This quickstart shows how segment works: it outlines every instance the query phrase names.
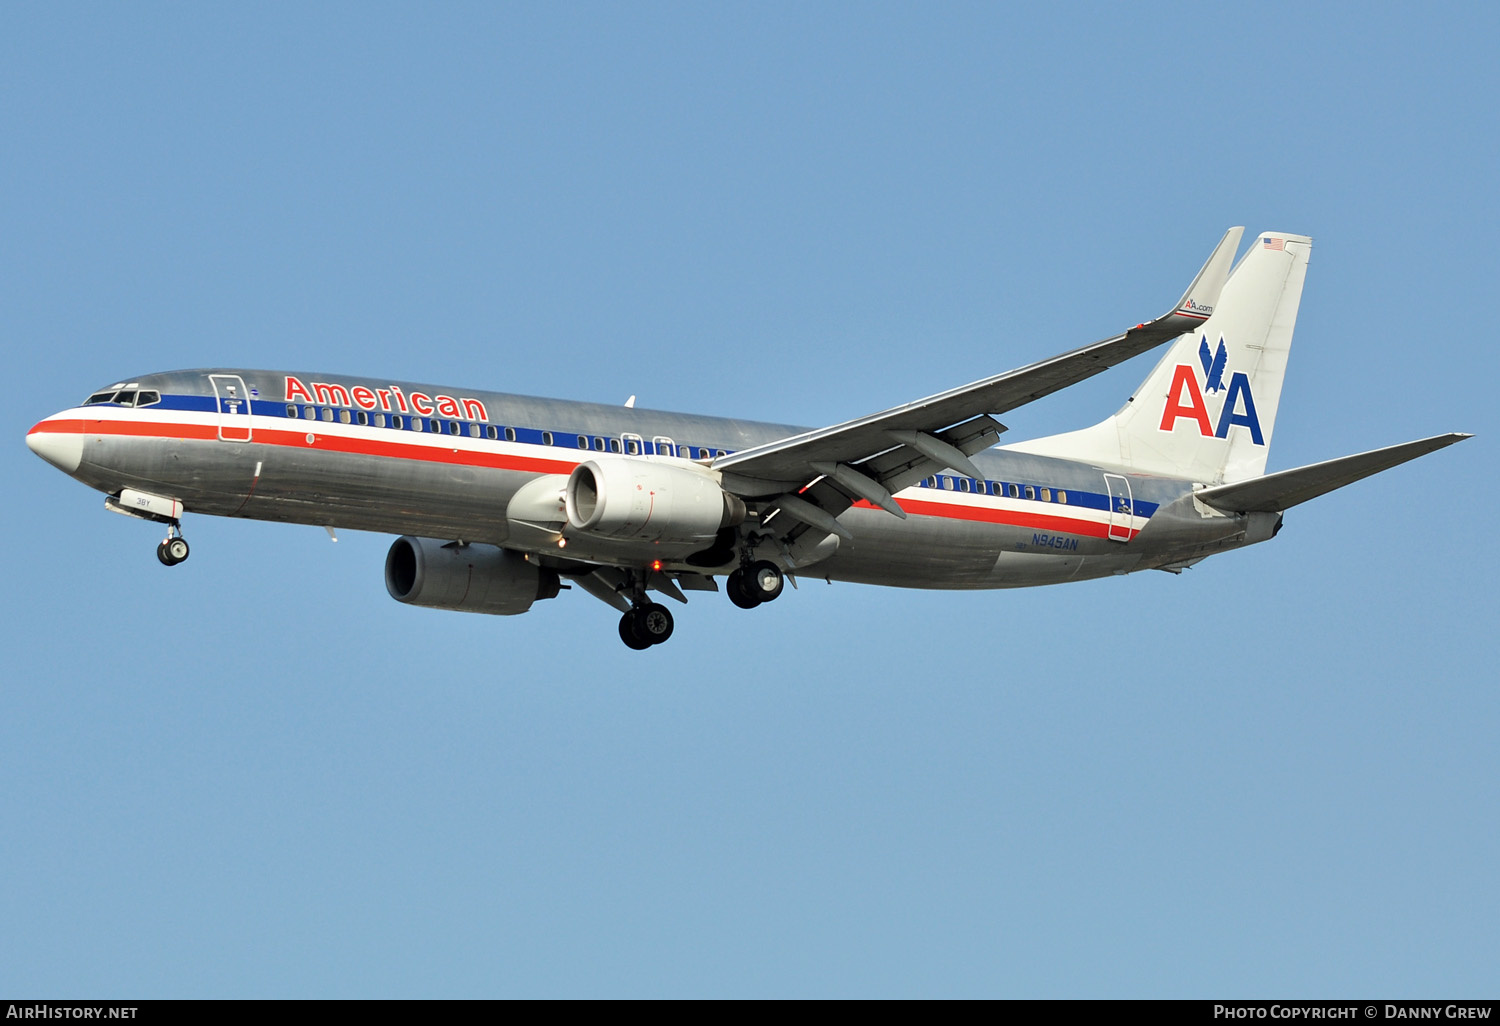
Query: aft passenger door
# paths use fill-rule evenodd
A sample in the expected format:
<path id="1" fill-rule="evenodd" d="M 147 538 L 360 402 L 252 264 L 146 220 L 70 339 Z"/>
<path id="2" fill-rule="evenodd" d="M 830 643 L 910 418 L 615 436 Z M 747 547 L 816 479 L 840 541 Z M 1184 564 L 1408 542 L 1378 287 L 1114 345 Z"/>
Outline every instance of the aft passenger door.
<path id="1" fill-rule="evenodd" d="M 1105 473 L 1104 476 L 1109 497 L 1109 522 L 1108 539 L 1126 543 L 1131 539 L 1133 530 L 1132 504 L 1132 494 L 1129 481 L 1123 476 Z"/>
<path id="2" fill-rule="evenodd" d="M 247 442 L 251 440 L 251 412 L 250 395 L 241 377 L 235 375 L 209 374 L 215 393 L 218 416 L 218 436 L 220 440 L 235 442 Z"/>

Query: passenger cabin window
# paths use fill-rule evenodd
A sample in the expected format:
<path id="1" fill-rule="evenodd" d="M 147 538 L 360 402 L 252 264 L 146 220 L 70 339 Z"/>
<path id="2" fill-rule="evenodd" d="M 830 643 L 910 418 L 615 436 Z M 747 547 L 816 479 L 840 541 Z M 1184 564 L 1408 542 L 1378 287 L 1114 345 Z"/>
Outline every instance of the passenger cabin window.
<path id="1" fill-rule="evenodd" d="M 481 427 L 477 424 L 469 424 L 469 433 L 470 437 L 477 438 L 481 436 Z"/>
<path id="2" fill-rule="evenodd" d="M 616 454 L 620 453 L 621 449 L 619 440 L 612 437 L 609 441 L 609 451 Z"/>
<path id="3" fill-rule="evenodd" d="M 286 407 L 286 416 L 290 418 L 294 418 L 298 417 L 298 407 L 292 404 L 288 404 Z"/>
<path id="4" fill-rule="evenodd" d="M 373 424 L 377 427 L 386 427 L 386 419 L 384 414 L 380 413 L 373 414 Z"/>
<path id="5" fill-rule="evenodd" d="M 400 430 L 405 428 L 405 419 L 400 415 L 393 415 L 391 419 L 391 426 L 396 429 Z"/>
<path id="6" fill-rule="evenodd" d="M 1034 486 L 1029 486 L 1025 486 L 1025 498 L 1029 500 L 1036 499 Z"/>
<path id="7" fill-rule="evenodd" d="M 425 422 L 420 418 L 413 417 L 411 421 L 411 429 L 418 432 L 421 432 L 425 430 Z"/>
<path id="8" fill-rule="evenodd" d="M 593 438 L 593 448 L 597 451 L 605 451 L 605 440 L 601 437 L 597 436 Z"/>
<path id="9" fill-rule="evenodd" d="M 551 446 L 554 444 L 554 438 L 552 432 L 548 431 L 542 431 L 542 440 L 544 445 Z"/>
<path id="10" fill-rule="evenodd" d="M 630 455 L 640 455 L 640 449 L 641 443 L 636 439 L 628 439 L 626 442 L 626 452 Z"/>
<path id="11" fill-rule="evenodd" d="M 1066 490 L 1058 490 L 1057 495 L 1057 501 L 1062 504 L 1067 504 L 1068 500 Z"/>
<path id="12" fill-rule="evenodd" d="M 1040 491 L 1041 497 L 1041 501 L 1046 502 L 1051 502 L 1051 492 L 1050 488 L 1043 487 Z"/>
<path id="13" fill-rule="evenodd" d="M 326 422 L 333 422 L 333 410 L 329 408 L 321 408 L 320 412 L 322 420 Z"/>
<path id="14" fill-rule="evenodd" d="M 339 410 L 339 422 L 345 424 L 351 423 L 352 419 L 350 411 L 346 410 Z"/>
<path id="15" fill-rule="evenodd" d="M 369 422 L 369 415 L 363 411 L 357 411 L 355 415 L 358 424 L 362 426 L 368 426 Z"/>
<path id="16" fill-rule="evenodd" d="M 441 425 L 439 421 L 435 419 L 431 419 L 428 423 L 431 431 L 434 433 L 441 433 Z"/>
<path id="17" fill-rule="evenodd" d="M 1020 498 L 1020 490 L 1017 484 L 1013 483 L 1009 485 L 1009 494 L 1011 498 Z"/>
<path id="18" fill-rule="evenodd" d="M 504 430 L 504 437 L 506 441 L 511 442 L 516 441 L 517 435 L 516 430 L 512 427 L 506 427 Z"/>
<path id="19" fill-rule="evenodd" d="M 968 493 L 970 490 L 970 479 L 959 479 L 960 492 Z"/>

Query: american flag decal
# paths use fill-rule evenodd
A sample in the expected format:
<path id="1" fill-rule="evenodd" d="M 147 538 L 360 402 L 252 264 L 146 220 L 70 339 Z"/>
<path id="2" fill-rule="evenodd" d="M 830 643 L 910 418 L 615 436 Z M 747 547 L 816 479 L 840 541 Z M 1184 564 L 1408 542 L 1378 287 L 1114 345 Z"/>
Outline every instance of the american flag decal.
<path id="1" fill-rule="evenodd" d="M 1272 237 L 1263 237 L 1263 247 L 1268 250 L 1283 251 L 1285 243 L 1284 239 Z"/>

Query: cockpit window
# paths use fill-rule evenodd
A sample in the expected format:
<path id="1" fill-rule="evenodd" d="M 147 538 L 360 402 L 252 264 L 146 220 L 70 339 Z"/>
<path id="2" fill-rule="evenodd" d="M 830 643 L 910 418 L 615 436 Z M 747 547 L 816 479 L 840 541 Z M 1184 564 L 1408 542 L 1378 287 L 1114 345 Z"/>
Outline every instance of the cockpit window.
<path id="1" fill-rule="evenodd" d="M 114 404 L 128 407 L 150 405 L 160 401 L 160 394 L 156 391 L 142 391 L 138 393 L 133 382 L 128 386 L 122 383 L 89 396 L 82 405 L 87 406 L 105 404 Z"/>

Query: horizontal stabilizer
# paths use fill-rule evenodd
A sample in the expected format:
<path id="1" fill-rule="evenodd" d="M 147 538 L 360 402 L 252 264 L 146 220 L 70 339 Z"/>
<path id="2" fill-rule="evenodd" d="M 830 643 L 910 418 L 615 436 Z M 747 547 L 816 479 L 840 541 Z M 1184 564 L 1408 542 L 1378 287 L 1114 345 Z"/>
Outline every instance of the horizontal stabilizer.
<path id="1" fill-rule="evenodd" d="M 1237 513 L 1262 512 L 1279 512 L 1364 478 L 1473 436 L 1463 433 L 1449 433 L 1280 472 L 1240 482 L 1208 488 L 1195 493 L 1197 499 L 1220 510 Z"/>

